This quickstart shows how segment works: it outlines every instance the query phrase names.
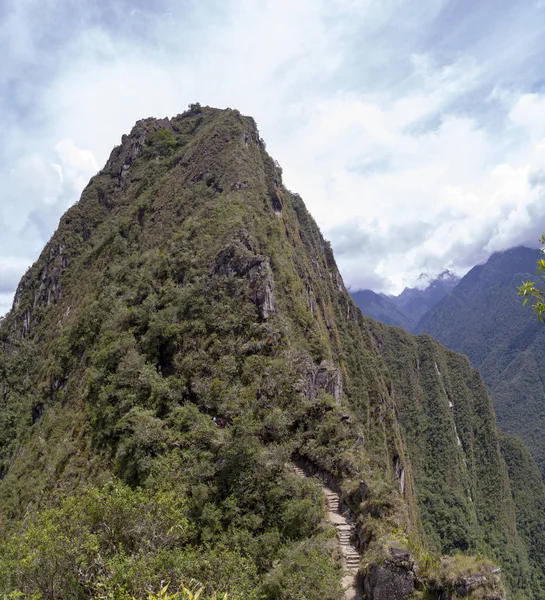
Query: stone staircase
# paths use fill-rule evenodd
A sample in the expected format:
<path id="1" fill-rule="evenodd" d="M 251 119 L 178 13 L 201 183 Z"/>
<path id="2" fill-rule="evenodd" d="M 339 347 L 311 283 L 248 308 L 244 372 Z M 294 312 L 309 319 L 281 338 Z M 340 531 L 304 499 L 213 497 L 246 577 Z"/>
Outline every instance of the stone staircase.
<path id="1" fill-rule="evenodd" d="M 327 505 L 327 520 L 336 528 L 339 545 L 342 555 L 342 564 L 343 574 L 342 583 L 344 591 L 344 600 L 361 600 L 361 594 L 358 589 L 357 582 L 357 576 L 360 560 L 360 555 L 351 540 L 354 529 L 354 527 L 340 511 L 340 499 L 338 494 L 326 486 L 322 483 L 322 489 L 324 493 Z M 295 466 L 294 471 L 298 476 L 303 477 L 307 476 L 303 469 Z"/>

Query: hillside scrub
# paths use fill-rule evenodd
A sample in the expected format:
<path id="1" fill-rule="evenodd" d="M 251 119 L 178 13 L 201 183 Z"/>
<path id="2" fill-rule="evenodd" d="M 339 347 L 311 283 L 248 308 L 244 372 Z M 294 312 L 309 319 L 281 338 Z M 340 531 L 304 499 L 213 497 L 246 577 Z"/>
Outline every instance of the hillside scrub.
<path id="1" fill-rule="evenodd" d="M 4 592 L 31 598 L 143 598 L 170 582 L 172 594 L 182 582 L 194 580 L 205 585 L 204 594 L 250 599 L 339 599 L 342 594 L 334 531 L 324 520 L 324 499 L 318 483 L 296 477 L 289 466 L 293 456 L 301 457 L 337 483 L 358 524 L 361 552 L 401 534 L 438 553 L 482 553 L 500 562 L 515 598 L 537 598 L 542 591 L 543 560 L 528 561 L 529 544 L 517 529 L 518 503 L 512 492 L 489 397 L 469 362 L 426 337 L 417 338 L 362 317 L 346 292 L 330 248 L 299 197 L 283 187 L 280 170 L 266 152 L 253 121 L 235 111 L 197 107 L 173 119 L 140 121 L 62 219 L 57 232 L 19 285 L 13 309 L 0 325 L 0 403 L 0 583 Z"/>

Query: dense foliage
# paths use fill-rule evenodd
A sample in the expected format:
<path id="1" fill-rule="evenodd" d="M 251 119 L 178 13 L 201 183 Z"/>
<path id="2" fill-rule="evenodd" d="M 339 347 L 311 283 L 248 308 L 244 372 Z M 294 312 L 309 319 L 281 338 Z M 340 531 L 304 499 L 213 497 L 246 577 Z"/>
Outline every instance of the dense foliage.
<path id="1" fill-rule="evenodd" d="M 528 564 L 527 546 L 517 532 L 516 511 L 488 396 L 467 362 L 424 337 L 421 341 L 363 318 L 348 297 L 329 248 L 299 197 L 284 188 L 279 167 L 268 157 L 253 121 L 232 110 L 220 111 L 196 105 L 172 120 L 140 121 L 61 221 L 58 231 L 19 285 L 13 309 L 0 326 L 2 349 L 0 356 L 0 585 L 9 598 L 143 598 L 169 585 L 173 594 L 189 581 L 205 582 L 205 594 L 250 599 L 337 599 L 342 595 L 334 532 L 324 522 L 324 497 L 316 482 L 295 477 L 289 462 L 296 456 L 336 481 L 355 515 L 364 550 L 381 547 L 390 541 L 436 552 L 483 552 L 501 561 L 516 598 L 535 598 L 541 563 Z M 455 411 L 449 409 L 447 397 L 457 398 Z"/>
<path id="2" fill-rule="evenodd" d="M 493 255 L 486 264 L 475 267 L 464 277 L 455 290 L 425 316 L 418 326 L 420 331 L 429 333 L 449 348 L 466 354 L 473 365 L 479 369 L 493 400 L 500 428 L 518 436 L 525 441 L 541 470 L 545 474 L 545 381 L 542 376 L 545 359 L 545 329 L 529 310 L 521 310 L 521 303 L 516 290 L 524 280 L 530 277 L 540 256 L 540 251 L 521 247 Z"/>

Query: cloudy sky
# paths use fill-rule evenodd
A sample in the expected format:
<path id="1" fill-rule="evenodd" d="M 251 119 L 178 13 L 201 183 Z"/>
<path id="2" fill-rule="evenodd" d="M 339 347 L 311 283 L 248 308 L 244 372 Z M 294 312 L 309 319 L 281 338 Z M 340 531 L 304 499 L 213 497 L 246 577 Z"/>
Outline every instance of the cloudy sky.
<path id="1" fill-rule="evenodd" d="M 422 271 L 433 275 L 448 267 L 461 274 L 493 252 L 523 243 L 536 246 L 545 222 L 545 0 L 138 0 L 0 0 L 0 240 L 0 315 L 9 309 L 16 284 L 53 232 L 62 213 L 76 200 L 89 178 L 102 167 L 110 151 L 138 118 L 171 116 L 182 112 L 190 102 L 235 108 L 255 117 L 270 154 L 282 164 L 286 186 L 301 194 L 325 235 L 331 240 L 346 283 L 352 288 L 396 292 L 413 283 Z"/>

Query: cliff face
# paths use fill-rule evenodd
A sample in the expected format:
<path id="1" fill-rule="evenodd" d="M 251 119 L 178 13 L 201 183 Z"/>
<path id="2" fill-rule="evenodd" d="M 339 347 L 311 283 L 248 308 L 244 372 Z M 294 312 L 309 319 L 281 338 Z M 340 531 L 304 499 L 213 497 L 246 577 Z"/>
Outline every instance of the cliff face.
<path id="1" fill-rule="evenodd" d="M 291 474 L 289 460 L 295 456 L 335 481 L 355 519 L 364 576 L 377 578 L 377 569 L 393 563 L 388 552 L 410 550 L 413 556 L 402 568 L 415 569 L 415 580 L 440 595 L 461 586 L 477 563 L 469 561 L 460 572 L 447 575 L 447 562 L 432 569 L 425 553 L 480 552 L 501 562 L 515 598 L 541 598 L 536 577 L 543 565 L 539 560 L 528 563 L 528 539 L 517 531 L 517 510 L 489 399 L 479 377 L 466 360 L 424 336 L 416 338 L 363 317 L 348 295 L 330 249 L 299 197 L 282 186 L 281 170 L 267 154 L 253 120 L 234 111 L 196 107 L 172 120 L 140 120 L 60 222 L 58 230 L 20 284 L 12 311 L 1 324 L 0 505 L 5 541 L 0 556 L 0 579 L 3 589 L 39 593 L 54 581 L 59 593 L 50 597 L 99 597 L 96 590 L 123 589 L 134 595 L 162 580 L 207 579 L 211 588 L 250 598 L 338 598 L 341 593 L 319 488 Z M 63 546 L 63 580 L 58 584 L 51 562 L 14 561 L 25 553 L 24 541 L 49 529 L 48 541 L 59 517 L 69 522 L 78 513 L 77 531 L 89 531 L 89 539 Z M 148 515 L 151 524 L 132 546 L 130 514 L 110 525 L 114 509 L 87 523 L 94 501 L 116 502 L 117 494 L 131 498 L 114 506 L 169 505 L 159 516 L 146 507 L 134 512 Z M 501 597 L 491 570 L 475 584 L 479 597 Z M 98 523 L 106 523 L 116 534 L 104 541 Z M 44 556 L 59 554 L 52 540 L 40 550 Z M 73 496 L 87 510 L 81 515 L 71 503 Z"/>

